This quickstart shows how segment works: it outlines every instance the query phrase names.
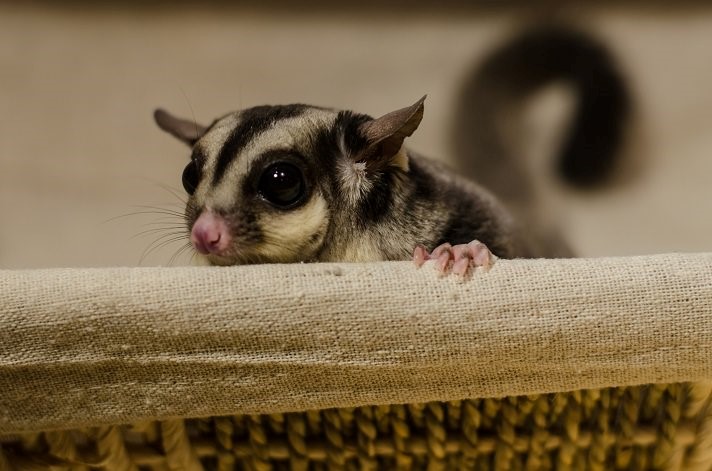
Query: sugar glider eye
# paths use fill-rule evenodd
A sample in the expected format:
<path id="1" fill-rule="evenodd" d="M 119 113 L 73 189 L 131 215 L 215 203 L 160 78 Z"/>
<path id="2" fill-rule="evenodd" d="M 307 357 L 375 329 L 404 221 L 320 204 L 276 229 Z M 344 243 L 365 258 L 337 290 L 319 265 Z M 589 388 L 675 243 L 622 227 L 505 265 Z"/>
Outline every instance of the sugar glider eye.
<path id="1" fill-rule="evenodd" d="M 287 208 L 299 202 L 306 195 L 306 186 L 304 177 L 302 171 L 296 166 L 290 163 L 282 162 L 278 162 L 269 166 L 263 171 L 258 184 L 258 190 L 261 196 L 268 201 L 278 207 Z"/>
<path id="2" fill-rule="evenodd" d="M 182 183 L 184 188 L 189 195 L 192 195 L 195 191 L 198 185 L 200 177 L 200 169 L 198 163 L 195 159 L 192 159 L 185 168 L 182 174 Z"/>

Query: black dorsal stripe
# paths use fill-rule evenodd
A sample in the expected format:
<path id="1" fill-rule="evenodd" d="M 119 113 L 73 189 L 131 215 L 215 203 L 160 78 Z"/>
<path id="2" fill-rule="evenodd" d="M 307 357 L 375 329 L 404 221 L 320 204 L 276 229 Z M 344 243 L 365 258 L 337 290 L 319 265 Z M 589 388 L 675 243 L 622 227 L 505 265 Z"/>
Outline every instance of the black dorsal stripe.
<path id="1" fill-rule="evenodd" d="M 270 106 L 260 106 L 247 109 L 238 114 L 239 122 L 229 135 L 218 156 L 212 180 L 213 186 L 219 184 L 230 164 L 247 145 L 252 140 L 258 135 L 266 130 L 274 123 L 278 121 L 298 116 L 304 112 L 310 106 L 299 104 L 292 105 Z"/>

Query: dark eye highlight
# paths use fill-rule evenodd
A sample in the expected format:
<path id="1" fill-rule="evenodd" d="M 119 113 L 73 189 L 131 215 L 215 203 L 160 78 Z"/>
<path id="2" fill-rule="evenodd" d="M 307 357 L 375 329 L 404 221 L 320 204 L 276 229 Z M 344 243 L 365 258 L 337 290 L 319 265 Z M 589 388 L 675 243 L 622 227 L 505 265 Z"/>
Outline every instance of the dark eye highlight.
<path id="1" fill-rule="evenodd" d="M 290 207 L 302 200 L 306 193 L 306 184 L 301 169 L 291 163 L 279 162 L 271 165 L 265 169 L 260 177 L 258 185 L 258 191 L 262 197 L 277 207 L 286 208 Z"/>
<path id="2" fill-rule="evenodd" d="M 198 185 L 200 177 L 201 172 L 197 160 L 192 159 L 185 168 L 182 174 L 182 183 L 185 190 L 191 196 L 195 191 Z"/>

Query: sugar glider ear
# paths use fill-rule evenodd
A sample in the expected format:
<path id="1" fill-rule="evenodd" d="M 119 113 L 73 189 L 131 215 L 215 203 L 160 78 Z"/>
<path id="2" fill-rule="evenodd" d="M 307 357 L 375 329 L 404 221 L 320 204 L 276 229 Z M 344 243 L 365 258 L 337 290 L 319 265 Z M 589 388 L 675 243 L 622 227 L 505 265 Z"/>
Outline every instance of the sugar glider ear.
<path id="1" fill-rule="evenodd" d="M 420 100 L 408 107 L 391 112 L 381 117 L 362 124 L 359 130 L 361 135 L 365 137 L 368 143 L 369 155 L 376 159 L 390 159 L 398 154 L 406 137 L 412 135 L 420 123 L 424 113 L 424 103 L 426 96 L 423 96 Z"/>
<path id="2" fill-rule="evenodd" d="M 156 123 L 163 131 L 167 132 L 192 147 L 202 135 L 206 132 L 207 128 L 193 121 L 175 117 L 166 111 L 159 108 L 154 111 L 154 118 Z"/>

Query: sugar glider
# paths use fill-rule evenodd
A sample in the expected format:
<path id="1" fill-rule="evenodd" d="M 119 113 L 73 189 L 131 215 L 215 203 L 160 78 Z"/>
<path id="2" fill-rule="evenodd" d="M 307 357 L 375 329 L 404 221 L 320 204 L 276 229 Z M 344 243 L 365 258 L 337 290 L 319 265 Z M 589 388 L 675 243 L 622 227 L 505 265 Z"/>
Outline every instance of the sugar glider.
<path id="1" fill-rule="evenodd" d="M 204 127 L 157 109 L 154 116 L 159 126 L 192 147 L 191 158 L 183 173 L 183 186 L 189 195 L 185 215 L 193 247 L 215 265 L 276 262 L 335 261 L 357 262 L 414 259 L 420 264 L 431 256 L 442 271 L 451 265 L 454 272 L 464 274 L 471 264 L 488 266 L 496 256 L 509 258 L 538 255 L 529 252 L 526 239 L 518 234 L 510 217 L 489 192 L 436 163 L 407 150 L 402 143 L 421 124 L 425 96 L 412 105 L 375 118 L 351 111 L 341 111 L 306 105 L 259 106 L 231 113 Z"/>
<path id="2" fill-rule="evenodd" d="M 508 212 L 488 190 L 445 167 L 406 148 L 403 141 L 416 130 L 424 115 L 424 97 L 411 105 L 376 118 L 356 112 L 300 104 L 253 107 L 227 114 L 206 127 L 174 116 L 160 109 L 153 113 L 158 126 L 190 146 L 193 152 L 181 178 L 189 196 L 184 213 L 193 248 L 214 265 L 258 263 L 321 262 L 359 262 L 413 259 L 419 267 L 428 259 L 434 259 L 437 270 L 465 275 L 472 266 L 490 266 L 496 258 L 561 256 L 562 251 L 542 243 L 526 228 L 518 226 Z"/>

